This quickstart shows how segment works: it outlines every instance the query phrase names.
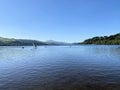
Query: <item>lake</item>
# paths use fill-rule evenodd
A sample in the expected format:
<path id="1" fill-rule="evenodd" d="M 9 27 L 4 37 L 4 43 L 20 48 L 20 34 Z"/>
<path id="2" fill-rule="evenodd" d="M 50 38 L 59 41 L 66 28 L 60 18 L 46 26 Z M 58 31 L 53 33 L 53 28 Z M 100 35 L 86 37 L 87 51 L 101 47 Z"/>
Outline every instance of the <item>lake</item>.
<path id="1" fill-rule="evenodd" d="M 101 45 L 82 45 L 78 46 L 71 46 L 73 47 L 67 46 L 50 46 L 44 47 L 46 46 L 40 46 L 35 49 L 35 48 L 31 46 L 27 46 L 23 49 L 20 47 L 9 46 L 9 47 L 5 46 L 1 46 L 0 49 L 0 90 L 120 90 L 120 50 L 119 46 Z"/>

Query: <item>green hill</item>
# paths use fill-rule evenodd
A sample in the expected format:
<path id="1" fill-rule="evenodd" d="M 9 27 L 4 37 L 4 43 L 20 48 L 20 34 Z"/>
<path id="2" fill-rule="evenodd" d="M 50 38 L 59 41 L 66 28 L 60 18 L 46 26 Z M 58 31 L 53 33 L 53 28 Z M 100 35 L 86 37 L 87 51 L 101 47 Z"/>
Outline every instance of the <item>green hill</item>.
<path id="1" fill-rule="evenodd" d="M 91 38 L 84 41 L 84 42 L 78 44 L 94 44 L 107 45 L 120 45 L 120 33 L 117 34 L 109 36 L 107 36 L 97 37 L 99 36 Z"/>
<path id="2" fill-rule="evenodd" d="M 48 45 L 45 43 L 40 41 L 34 40 L 20 39 L 12 39 L 0 37 L 0 46 L 24 46 L 22 45 L 27 46 L 33 45 L 33 43 L 36 45 Z"/>

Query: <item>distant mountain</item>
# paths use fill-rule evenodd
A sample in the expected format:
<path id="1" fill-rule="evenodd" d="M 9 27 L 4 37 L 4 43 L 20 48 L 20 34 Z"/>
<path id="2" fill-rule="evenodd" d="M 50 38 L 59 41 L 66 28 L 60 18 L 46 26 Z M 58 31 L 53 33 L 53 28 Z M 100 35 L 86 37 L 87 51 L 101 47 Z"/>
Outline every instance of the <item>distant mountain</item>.
<path id="1" fill-rule="evenodd" d="M 24 39 L 18 39 L 10 38 L 6 38 L 0 37 L 0 46 L 30 46 L 34 44 L 37 45 L 68 45 L 69 43 L 62 42 L 51 40 L 49 40 L 45 42 L 40 41 L 36 40 Z"/>
<path id="2" fill-rule="evenodd" d="M 0 37 L 0 46 L 22 46 L 23 45 L 28 46 L 33 45 L 33 43 L 37 45 L 48 45 L 45 43 L 40 41 L 34 40 L 20 39 L 13 39 L 12 37 L 12 39 Z"/>
<path id="3" fill-rule="evenodd" d="M 84 41 L 84 42 L 78 44 L 98 44 L 111 45 L 120 45 L 120 33 L 117 34 L 109 36 L 107 36 L 97 37 L 99 36 L 91 38 Z"/>
<path id="4" fill-rule="evenodd" d="M 51 40 L 49 40 L 45 42 L 46 44 L 51 45 L 67 45 L 71 43 L 69 43 L 63 42 Z"/>

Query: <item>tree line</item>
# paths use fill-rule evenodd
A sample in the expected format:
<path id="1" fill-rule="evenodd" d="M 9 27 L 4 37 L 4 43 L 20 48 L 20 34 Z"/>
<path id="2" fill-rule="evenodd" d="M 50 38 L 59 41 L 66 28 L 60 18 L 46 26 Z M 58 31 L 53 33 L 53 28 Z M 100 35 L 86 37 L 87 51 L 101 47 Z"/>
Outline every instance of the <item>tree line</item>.
<path id="1" fill-rule="evenodd" d="M 117 34 L 109 36 L 105 36 L 99 37 L 99 36 L 88 39 L 81 43 L 79 44 L 93 44 L 106 45 L 120 45 L 120 33 Z"/>

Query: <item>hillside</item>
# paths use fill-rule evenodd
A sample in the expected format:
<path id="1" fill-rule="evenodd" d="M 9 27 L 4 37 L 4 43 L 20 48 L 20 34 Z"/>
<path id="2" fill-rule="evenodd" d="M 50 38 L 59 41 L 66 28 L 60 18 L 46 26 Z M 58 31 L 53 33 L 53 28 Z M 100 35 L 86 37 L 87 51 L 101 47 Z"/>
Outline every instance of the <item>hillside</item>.
<path id="1" fill-rule="evenodd" d="M 51 45 L 69 45 L 70 43 L 63 42 L 51 40 L 49 40 L 45 42 L 46 44 Z"/>
<path id="2" fill-rule="evenodd" d="M 20 39 L 12 39 L 0 37 L 0 46 L 24 46 L 22 45 L 27 46 L 33 45 L 33 43 L 37 45 L 48 45 L 45 43 L 40 41 L 34 40 Z"/>
<path id="3" fill-rule="evenodd" d="M 120 33 L 117 34 L 109 36 L 95 37 L 88 39 L 81 43 L 78 44 L 98 44 L 102 45 L 100 44 L 105 45 L 120 45 Z"/>

